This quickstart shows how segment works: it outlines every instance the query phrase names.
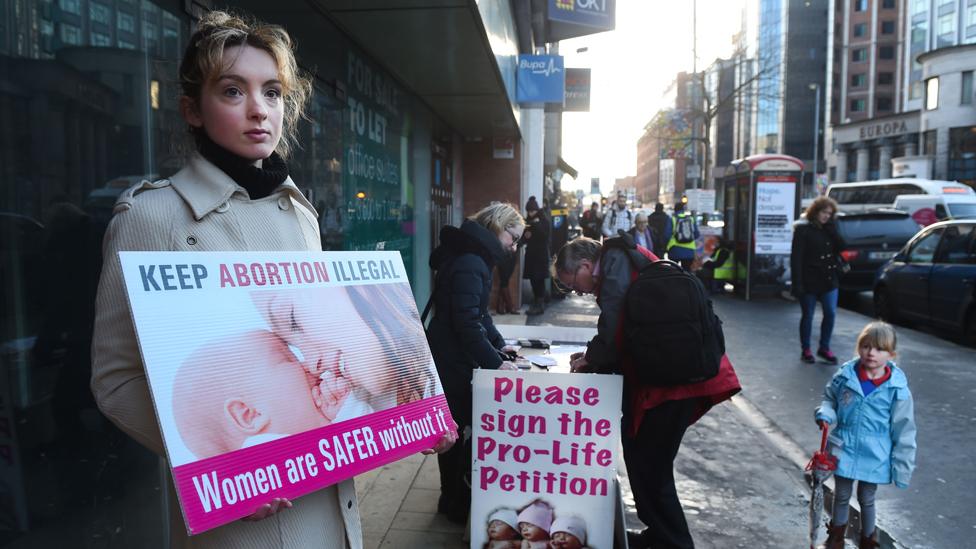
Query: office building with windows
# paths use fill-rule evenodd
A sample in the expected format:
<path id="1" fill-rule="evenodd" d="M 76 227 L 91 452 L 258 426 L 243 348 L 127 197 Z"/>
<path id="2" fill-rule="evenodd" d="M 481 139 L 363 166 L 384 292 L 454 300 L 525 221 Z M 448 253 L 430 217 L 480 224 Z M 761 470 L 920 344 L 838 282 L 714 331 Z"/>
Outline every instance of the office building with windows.
<path id="1" fill-rule="evenodd" d="M 912 173 L 918 176 L 971 182 L 974 159 L 969 129 L 975 112 L 972 106 L 972 72 L 976 63 L 966 58 L 973 53 L 966 45 L 976 43 L 976 3 L 968 0 L 835 0 L 830 23 L 831 61 L 829 74 L 828 177 L 831 182 L 871 180 L 899 175 L 898 165 L 925 166 L 922 173 L 913 168 Z"/>

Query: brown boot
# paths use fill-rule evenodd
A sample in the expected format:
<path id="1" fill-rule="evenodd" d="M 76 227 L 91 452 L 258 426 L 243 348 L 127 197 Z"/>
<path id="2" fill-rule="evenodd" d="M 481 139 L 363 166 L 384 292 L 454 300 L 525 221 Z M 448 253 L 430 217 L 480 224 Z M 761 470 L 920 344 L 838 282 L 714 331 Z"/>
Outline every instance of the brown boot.
<path id="1" fill-rule="evenodd" d="M 844 549 L 844 536 L 847 524 L 835 526 L 832 522 L 826 526 L 828 536 L 825 542 L 821 547 L 823 549 Z"/>
<path id="2" fill-rule="evenodd" d="M 877 529 L 870 536 L 866 537 L 862 535 L 860 538 L 859 549 L 874 549 L 880 547 L 879 543 L 876 541 L 877 537 Z"/>

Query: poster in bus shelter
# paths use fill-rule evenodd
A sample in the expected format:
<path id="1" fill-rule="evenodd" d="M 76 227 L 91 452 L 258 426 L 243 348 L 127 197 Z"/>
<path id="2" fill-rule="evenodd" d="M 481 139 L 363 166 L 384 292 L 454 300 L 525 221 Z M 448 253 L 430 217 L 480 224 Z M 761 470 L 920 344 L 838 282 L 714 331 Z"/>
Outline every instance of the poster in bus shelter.
<path id="1" fill-rule="evenodd" d="M 588 547 L 592 549 L 612 549 L 616 498 L 616 456 L 620 438 L 619 428 L 622 392 L 622 376 L 487 370 L 475 370 L 473 384 L 471 549 L 502 546 L 541 547 L 552 541 L 554 547 Z"/>
<path id="2" fill-rule="evenodd" d="M 758 175 L 756 185 L 754 228 L 754 255 L 751 268 L 751 284 L 755 290 L 760 287 L 782 289 L 790 278 L 790 257 L 792 246 L 792 225 L 796 217 L 796 175 L 792 173 Z"/>
<path id="3" fill-rule="evenodd" d="M 188 533 L 197 534 L 251 514 L 259 507 L 277 497 L 296 498 L 429 448 L 453 425 L 399 254 L 392 252 L 120 252 L 123 273 L 151 394 Z"/>

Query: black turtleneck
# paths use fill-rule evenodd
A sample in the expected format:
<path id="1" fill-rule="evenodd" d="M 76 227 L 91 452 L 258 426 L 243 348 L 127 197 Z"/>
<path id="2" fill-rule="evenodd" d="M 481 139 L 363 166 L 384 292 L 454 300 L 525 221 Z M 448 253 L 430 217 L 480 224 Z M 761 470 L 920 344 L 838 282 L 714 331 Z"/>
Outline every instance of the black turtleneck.
<path id="1" fill-rule="evenodd" d="M 255 200 L 269 196 L 276 188 L 286 180 L 289 174 L 287 164 L 283 158 L 275 152 L 262 162 L 262 168 L 255 167 L 252 162 L 237 155 L 222 147 L 209 138 L 205 132 L 199 132 L 198 138 L 199 152 L 247 191 L 250 199 Z"/>

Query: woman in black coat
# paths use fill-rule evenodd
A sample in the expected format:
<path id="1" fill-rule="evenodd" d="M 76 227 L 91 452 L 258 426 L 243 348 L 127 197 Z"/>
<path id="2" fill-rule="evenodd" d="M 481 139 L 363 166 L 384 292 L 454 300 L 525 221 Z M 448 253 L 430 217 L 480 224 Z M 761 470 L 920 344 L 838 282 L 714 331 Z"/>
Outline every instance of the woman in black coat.
<path id="1" fill-rule="evenodd" d="M 526 204 L 526 211 L 525 248 L 523 278 L 529 280 L 532 288 L 533 296 L 533 301 L 526 314 L 530 315 L 543 314 L 544 308 L 545 290 L 546 286 L 545 282 L 550 273 L 551 254 L 550 249 L 550 221 L 544 211 L 540 209 L 535 197 L 531 196 Z"/>
<path id="2" fill-rule="evenodd" d="M 427 333 L 431 350 L 451 413 L 461 433 L 472 424 L 472 400 L 471 383 L 474 369 L 516 369 L 514 364 L 506 360 L 500 351 L 508 351 L 488 312 L 493 268 L 504 255 L 513 253 L 525 228 L 524 220 L 515 208 L 508 204 L 492 204 L 465 220 L 460 227 L 444 226 L 440 233 L 440 244 L 431 255 L 430 265 L 436 273 L 432 299 L 434 311 Z M 470 488 L 466 481 L 471 469 L 471 447 L 470 438 L 463 444 L 456 444 L 448 451 L 438 456 L 441 482 L 441 493 L 437 509 L 454 522 L 465 523 L 470 505 Z"/>
<path id="3" fill-rule="evenodd" d="M 801 304 L 802 314 L 800 326 L 801 360 L 808 363 L 814 363 L 815 359 L 811 349 L 811 335 L 814 311 L 819 300 L 823 314 L 817 356 L 832 364 L 839 362 L 830 348 L 830 343 L 838 301 L 839 271 L 843 262 L 839 255 L 842 245 L 833 220 L 837 210 L 837 202 L 824 196 L 814 200 L 809 207 L 805 219 L 798 220 L 794 226 L 791 260 L 792 293 Z"/>

